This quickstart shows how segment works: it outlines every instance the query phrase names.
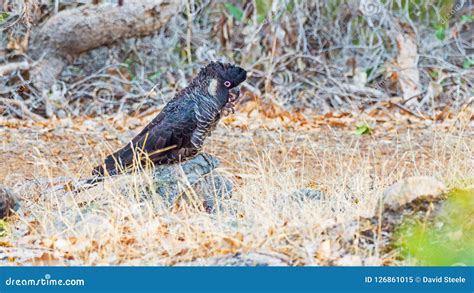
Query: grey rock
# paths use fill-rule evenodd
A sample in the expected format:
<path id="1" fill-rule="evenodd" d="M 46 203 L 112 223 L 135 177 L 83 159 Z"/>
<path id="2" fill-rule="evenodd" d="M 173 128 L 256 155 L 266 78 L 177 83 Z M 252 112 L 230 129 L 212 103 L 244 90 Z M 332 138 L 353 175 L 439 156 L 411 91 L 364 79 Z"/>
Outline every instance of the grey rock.
<path id="1" fill-rule="evenodd" d="M 446 186 L 441 182 L 432 177 L 424 176 L 417 176 L 413 177 L 409 177 L 401 180 L 388 187 L 383 193 L 385 207 L 394 210 L 398 209 L 420 198 L 425 198 L 440 199 L 447 190 Z"/>
<path id="2" fill-rule="evenodd" d="M 164 197 L 169 204 L 173 204 L 182 196 L 191 197 L 196 194 L 201 201 L 202 199 L 202 205 L 210 212 L 215 210 L 219 201 L 224 198 L 230 197 L 233 189 L 233 184 L 229 179 L 221 175 L 216 169 L 220 163 L 218 159 L 207 153 L 201 153 L 192 159 L 177 165 L 166 165 L 156 166 L 153 171 L 154 185 L 156 193 Z"/>
<path id="3" fill-rule="evenodd" d="M 13 192 L 13 191 L 7 188 L 2 185 L 0 185 L 0 218 L 2 219 L 11 215 L 13 210 L 14 211 L 18 210 L 19 206 L 19 202 L 17 196 Z"/>
<path id="4" fill-rule="evenodd" d="M 218 169 L 219 163 L 218 159 L 206 153 L 202 153 L 187 161 L 180 164 L 164 165 L 157 165 L 151 170 L 145 170 L 146 174 L 141 172 L 135 172 L 107 178 L 95 186 L 85 189 L 74 195 L 73 200 L 75 204 L 80 203 L 85 207 L 92 208 L 97 205 L 102 205 L 101 200 L 109 194 L 118 194 L 129 197 L 134 197 L 140 199 L 141 201 L 146 200 L 157 208 L 162 208 L 164 203 L 165 206 L 171 207 L 182 200 L 186 201 L 196 207 L 203 208 L 209 212 L 214 212 L 219 207 L 222 200 L 232 196 L 233 186 L 232 181 L 222 175 Z M 105 185 L 109 191 L 104 193 Z"/>
<path id="5" fill-rule="evenodd" d="M 222 256 L 199 259 L 195 261 L 182 263 L 178 263 L 177 266 L 239 266 L 243 267 L 250 266 L 289 266 L 289 261 L 286 256 L 280 254 L 274 253 L 248 252 L 246 253 L 239 253 L 227 255 Z"/>
<path id="6" fill-rule="evenodd" d="M 324 198 L 325 194 L 320 190 L 308 188 L 303 188 L 294 192 L 293 196 L 297 199 L 304 200 L 310 199 L 311 200 L 320 200 Z"/>

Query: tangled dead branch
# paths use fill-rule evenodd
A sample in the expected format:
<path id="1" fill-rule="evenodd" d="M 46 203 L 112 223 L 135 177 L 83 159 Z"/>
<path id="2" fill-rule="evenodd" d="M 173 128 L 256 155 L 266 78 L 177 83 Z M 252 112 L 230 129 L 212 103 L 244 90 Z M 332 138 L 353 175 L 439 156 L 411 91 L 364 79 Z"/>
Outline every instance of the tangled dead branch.
<path id="1" fill-rule="evenodd" d="M 142 19 L 139 13 L 122 21 L 135 27 L 143 27 L 147 32 L 142 34 L 113 21 L 96 23 L 101 19 L 92 15 L 102 10 L 108 16 L 129 9 L 127 5 L 135 5 L 133 1 L 126 1 L 123 7 L 112 4 L 90 6 L 74 1 L 70 4 L 60 4 L 58 14 L 52 5 L 28 5 L 16 14 L 12 12 L 4 23 L 7 28 L 0 41 L 7 48 L 0 57 L 1 66 L 26 61 L 31 68 L 7 66 L 4 77 L 0 77 L 0 94 L 6 98 L 22 99 L 31 111 L 43 115 L 71 115 L 143 111 L 172 97 L 177 90 L 183 88 L 198 67 L 210 60 L 218 59 L 239 64 L 251 71 L 252 77 L 244 87 L 261 98 L 289 109 L 315 109 L 320 112 L 369 109 L 383 101 L 404 97 L 403 108 L 413 113 L 425 112 L 431 117 L 446 107 L 460 109 L 473 94 L 472 39 L 472 23 L 463 22 L 462 16 L 473 14 L 469 5 L 456 6 L 456 0 L 433 6 L 436 16 L 425 9 L 431 1 L 424 0 L 418 5 L 399 5 L 399 1 L 353 0 L 336 5 L 331 1 L 268 1 L 269 5 L 265 9 L 255 7 L 255 1 L 232 3 L 233 11 L 224 3 L 206 1 L 189 1 L 188 5 L 170 4 L 173 17 L 160 7 L 159 16 Z M 88 21 L 74 20 L 60 30 L 54 29 L 64 21 L 66 15 L 82 16 Z M 446 27 L 442 41 L 434 29 L 439 23 Z M 406 78 L 414 79 L 417 85 L 411 93 Z M 165 19 L 168 14 L 167 24 L 151 23 L 153 19 Z M 411 40 L 412 46 L 399 46 L 404 40 Z M 64 43 L 60 40 L 67 37 L 78 40 Z M 31 61 L 38 61 L 38 66 L 31 67 Z"/>

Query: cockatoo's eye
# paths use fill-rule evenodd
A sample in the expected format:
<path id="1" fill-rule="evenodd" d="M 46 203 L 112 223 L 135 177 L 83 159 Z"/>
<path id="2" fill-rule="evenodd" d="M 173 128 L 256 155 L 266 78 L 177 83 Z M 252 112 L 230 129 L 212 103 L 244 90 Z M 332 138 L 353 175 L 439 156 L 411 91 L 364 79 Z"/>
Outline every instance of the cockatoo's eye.
<path id="1" fill-rule="evenodd" d="M 231 82 L 229 81 L 225 81 L 224 83 L 224 87 L 225 85 L 228 89 L 231 85 Z"/>

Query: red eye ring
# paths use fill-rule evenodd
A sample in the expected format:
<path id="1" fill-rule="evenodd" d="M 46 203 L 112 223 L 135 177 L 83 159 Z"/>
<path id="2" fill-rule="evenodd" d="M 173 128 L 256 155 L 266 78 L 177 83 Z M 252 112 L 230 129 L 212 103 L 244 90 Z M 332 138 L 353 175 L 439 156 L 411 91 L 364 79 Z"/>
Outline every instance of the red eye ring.
<path id="1" fill-rule="evenodd" d="M 231 85 L 231 82 L 229 81 L 225 81 L 224 83 L 224 87 L 225 85 L 228 89 Z"/>

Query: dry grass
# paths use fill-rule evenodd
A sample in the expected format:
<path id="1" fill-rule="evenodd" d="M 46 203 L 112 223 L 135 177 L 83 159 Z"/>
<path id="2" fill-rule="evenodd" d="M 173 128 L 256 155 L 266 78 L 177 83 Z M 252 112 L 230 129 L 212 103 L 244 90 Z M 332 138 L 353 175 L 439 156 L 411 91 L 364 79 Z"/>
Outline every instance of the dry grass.
<path id="1" fill-rule="evenodd" d="M 444 112 L 472 105 L 472 67 L 463 68 L 468 60 L 470 33 L 448 6 L 424 0 L 416 5 L 398 5 L 398 1 L 364 1 L 377 3 L 375 14 L 365 13 L 357 1 L 273 1 L 267 12 L 258 12 L 251 1 L 239 6 L 245 17 L 239 21 L 227 11 L 222 1 L 189 1 L 193 21 L 179 13 L 156 35 L 137 40 L 133 39 L 87 52 L 66 68 L 52 91 L 52 111 L 59 117 L 80 116 L 74 119 L 50 120 L 38 123 L 1 119 L 0 182 L 15 189 L 22 197 L 22 208 L 17 216 L 7 220 L 8 233 L 0 239 L 0 259 L 3 264 L 172 265 L 199 258 L 239 251 L 265 251 L 282 254 L 291 265 L 373 264 L 399 264 L 395 251 L 386 251 L 378 233 L 368 245 L 343 243 L 328 232 L 339 223 L 351 237 L 360 238 L 350 223 L 362 216 L 375 214 L 383 190 L 398 179 L 413 175 L 432 175 L 451 186 L 473 184 L 474 174 L 472 111 L 468 109 L 455 116 Z M 164 207 L 156 193 L 144 199 L 139 196 L 150 181 L 146 174 L 106 181 L 103 190 L 93 189 L 76 197 L 52 191 L 51 186 L 61 176 L 72 178 L 86 177 L 99 159 L 125 142 L 152 117 L 105 116 L 98 118 L 83 118 L 82 114 L 139 113 L 169 99 L 185 84 L 201 65 L 216 59 L 224 59 L 244 66 L 252 75 L 244 86 L 246 93 L 257 97 L 262 103 L 271 101 L 292 110 L 310 108 L 323 113 L 364 109 L 366 114 L 360 117 L 342 115 L 310 116 L 304 120 L 296 114 L 275 112 L 267 118 L 256 111 L 244 111 L 225 122 L 207 142 L 206 151 L 219 157 L 223 170 L 235 183 L 236 189 L 233 198 L 222 203 L 222 210 L 209 215 L 191 203 L 170 209 Z M 394 37 L 399 33 L 414 35 L 416 41 L 423 94 L 406 105 L 413 112 L 447 121 L 435 122 L 399 115 L 389 108 L 389 99 L 396 103 L 402 94 L 392 65 L 399 55 Z M 52 15 L 53 4 L 44 4 L 42 11 L 35 6 L 12 9 L 4 22 L 6 29 L 0 36 L 0 47 L 10 47 L 0 58 L 2 64 L 29 60 L 26 45 L 34 34 L 28 31 L 47 19 L 44 14 Z M 0 79 L 1 115 L 12 117 L 38 116 L 24 113 L 27 108 L 39 114 L 47 113 L 42 94 L 29 86 L 27 71 L 17 70 Z M 298 198 L 293 192 L 304 187 L 322 190 L 325 195 L 320 201 Z M 366 122 L 376 127 L 372 136 L 354 136 L 355 123 Z M 457 32 L 447 30 L 444 42 L 436 39 L 435 24 L 446 24 Z M 441 87 L 439 95 L 430 92 Z M 378 108 L 382 113 L 370 116 Z M 16 1 L 25 5 L 32 1 Z"/>
<path id="2" fill-rule="evenodd" d="M 263 251 L 282 254 L 291 265 L 364 265 L 400 264 L 394 251 L 385 251 L 377 236 L 373 244 L 362 247 L 356 244 L 347 247 L 327 231 L 336 224 L 346 225 L 361 216 L 372 216 L 376 211 L 383 189 L 398 179 L 413 175 L 431 175 L 452 186 L 472 184 L 474 177 L 474 135 L 471 111 L 465 111 L 441 123 L 414 121 L 407 123 L 407 117 L 391 120 L 380 117 L 339 118 L 341 127 L 335 127 L 323 119 L 319 127 L 284 124 L 281 120 L 249 115 L 247 125 L 239 124 L 239 114 L 220 127 L 207 142 L 207 151 L 221 158 L 223 171 L 234 181 L 236 188 L 233 198 L 222 202 L 222 208 L 214 214 L 208 214 L 188 202 L 170 209 L 162 205 L 159 196 L 155 194 L 144 199 L 139 196 L 149 180 L 146 174 L 106 181 L 103 188 L 92 189 L 75 197 L 48 190 L 45 184 L 58 176 L 86 177 L 100 155 L 126 141 L 148 117 L 141 119 L 121 116 L 114 119 L 62 120 L 34 124 L 12 120 L 2 120 L 0 131 L 4 138 L 0 158 L 5 164 L 0 173 L 0 181 L 21 193 L 22 207 L 18 215 L 8 221 L 9 234 L 1 240 L 0 254 L 3 264 L 150 265 L 173 265 L 199 258 L 241 251 Z M 355 121 L 365 121 L 376 124 L 373 136 L 355 136 L 353 129 Z M 304 187 L 323 190 L 325 195 L 320 201 L 297 197 L 293 192 Z"/>

